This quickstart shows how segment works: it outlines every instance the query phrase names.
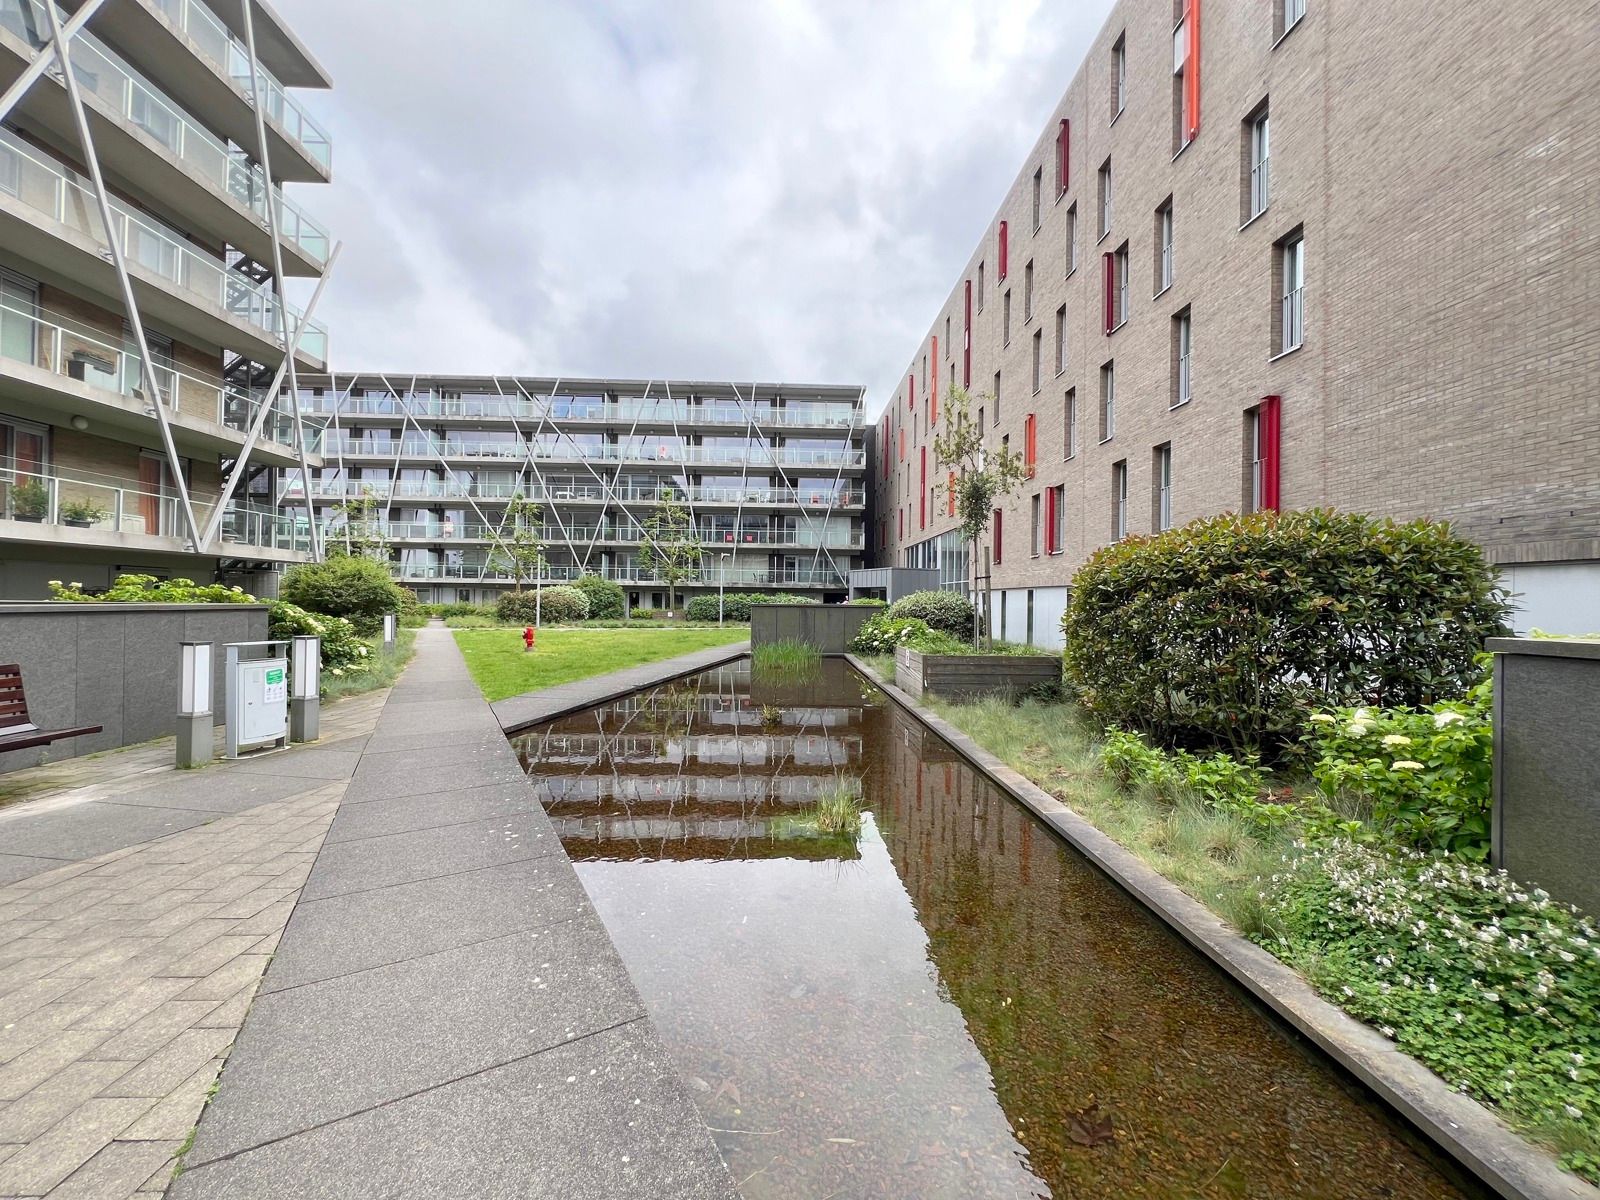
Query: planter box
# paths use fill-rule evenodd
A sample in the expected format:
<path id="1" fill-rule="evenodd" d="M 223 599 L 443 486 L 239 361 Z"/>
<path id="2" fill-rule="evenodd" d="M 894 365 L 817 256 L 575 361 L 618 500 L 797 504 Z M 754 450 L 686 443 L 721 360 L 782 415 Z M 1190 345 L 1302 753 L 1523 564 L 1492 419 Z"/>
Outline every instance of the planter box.
<path id="1" fill-rule="evenodd" d="M 997 694 L 1013 698 L 1041 685 L 1061 684 L 1062 662 L 1058 656 L 1010 655 L 934 655 L 900 646 L 895 653 L 897 686 L 917 698 L 933 695 L 944 699 L 959 701 Z"/>

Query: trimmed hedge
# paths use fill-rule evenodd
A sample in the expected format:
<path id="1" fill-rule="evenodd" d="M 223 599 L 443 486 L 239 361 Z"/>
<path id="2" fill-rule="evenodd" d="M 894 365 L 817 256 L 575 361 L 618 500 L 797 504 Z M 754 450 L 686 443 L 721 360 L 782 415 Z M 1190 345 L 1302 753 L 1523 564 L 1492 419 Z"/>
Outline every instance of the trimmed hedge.
<path id="1" fill-rule="evenodd" d="M 508 591 L 498 597 L 495 608 L 497 617 L 504 623 L 531 624 L 537 619 L 543 623 L 573 623 L 587 619 L 589 612 L 589 602 L 584 592 L 575 586 L 557 585 L 522 592 Z"/>
<path id="2" fill-rule="evenodd" d="M 906 595 L 888 608 L 888 615 L 897 619 L 915 618 L 924 621 L 932 629 L 970 642 L 972 637 L 974 614 L 972 603 L 960 593 L 943 590 L 927 590 Z"/>
<path id="3" fill-rule="evenodd" d="M 1133 536 L 1098 550 L 1077 573 L 1062 624 L 1066 677 L 1079 688 L 1081 703 L 1102 723 L 1140 731 L 1165 747 L 1219 747 L 1282 756 L 1292 748 L 1310 711 L 1359 705 L 1418 706 L 1464 694 L 1482 675 L 1474 660 L 1487 637 L 1505 634 L 1509 602 L 1477 545 L 1454 536 L 1447 526 L 1423 520 L 1406 523 L 1327 510 L 1208 517 L 1153 537 Z"/>
<path id="4" fill-rule="evenodd" d="M 813 604 L 815 600 L 809 597 L 778 593 L 774 594 L 758 593 L 726 593 L 723 597 L 724 620 L 736 622 L 747 622 L 751 619 L 749 610 L 753 604 L 768 603 L 792 603 Z M 706 594 L 690 600 L 685 610 L 685 619 L 693 621 L 718 621 L 718 595 Z"/>
<path id="5" fill-rule="evenodd" d="M 305 610 L 349 619 L 360 633 L 371 634 L 379 628 L 382 616 L 400 611 L 404 602 L 401 588 L 394 583 L 387 566 L 373 559 L 357 555 L 337 555 L 322 562 L 297 565 L 285 573 L 279 590 L 282 599 Z"/>
<path id="6" fill-rule="evenodd" d="M 625 612 L 625 596 L 623 588 L 616 582 L 592 575 L 585 575 L 578 579 L 574 585 L 588 598 L 588 619 L 618 619 L 623 617 Z"/>

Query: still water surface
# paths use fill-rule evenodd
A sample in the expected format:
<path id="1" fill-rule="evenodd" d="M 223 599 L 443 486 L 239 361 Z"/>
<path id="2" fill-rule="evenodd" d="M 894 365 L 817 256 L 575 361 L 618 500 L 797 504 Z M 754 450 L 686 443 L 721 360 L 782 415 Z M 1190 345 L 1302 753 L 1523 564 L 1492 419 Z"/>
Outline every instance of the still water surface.
<path id="1" fill-rule="evenodd" d="M 807 683 L 753 681 L 741 662 L 534 729 L 513 742 L 747 1200 L 844 1200 L 848 1197 L 1470 1197 L 1387 1113 L 1361 1096 L 1076 853 L 838 660 Z M 819 838 L 795 820 L 840 776 L 861 778 L 868 811 L 858 839 Z"/>

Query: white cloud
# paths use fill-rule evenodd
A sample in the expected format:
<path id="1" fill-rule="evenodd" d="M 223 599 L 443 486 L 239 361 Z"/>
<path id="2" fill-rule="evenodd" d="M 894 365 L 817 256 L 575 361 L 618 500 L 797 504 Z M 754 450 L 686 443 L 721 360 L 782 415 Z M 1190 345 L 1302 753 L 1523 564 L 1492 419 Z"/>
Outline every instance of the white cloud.
<path id="1" fill-rule="evenodd" d="M 278 0 L 277 7 L 334 75 L 336 91 L 307 98 L 334 134 L 336 183 L 298 188 L 298 196 L 346 245 L 320 313 L 331 325 L 338 368 L 860 382 L 880 402 L 926 329 L 1111 5 L 1109 0 L 1073 6 L 1032 0 L 676 0 L 486 0 L 470 5 L 379 4 L 376 0 Z"/>

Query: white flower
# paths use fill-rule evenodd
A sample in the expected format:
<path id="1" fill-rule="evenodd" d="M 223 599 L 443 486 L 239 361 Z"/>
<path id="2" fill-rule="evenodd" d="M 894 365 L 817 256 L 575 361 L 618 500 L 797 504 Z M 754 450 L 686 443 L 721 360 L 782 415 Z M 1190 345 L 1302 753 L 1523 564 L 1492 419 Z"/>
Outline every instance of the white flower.
<path id="1" fill-rule="evenodd" d="M 1412 760 L 1396 760 L 1391 765 L 1394 770 L 1419 770 L 1423 769 L 1423 764 Z"/>
<path id="2" fill-rule="evenodd" d="M 1398 746 L 1406 746 L 1411 744 L 1411 739 L 1405 735 L 1397 734 L 1385 735 L 1381 740 L 1383 745 L 1391 747 Z"/>
<path id="3" fill-rule="evenodd" d="M 1433 720 L 1437 729 L 1442 729 L 1451 724 L 1462 722 L 1466 719 L 1459 713 L 1451 711 L 1435 713 Z"/>
<path id="4" fill-rule="evenodd" d="M 62 581 L 58 580 L 51 580 L 46 582 L 48 582 L 48 586 L 53 587 L 62 587 Z"/>
<path id="5" fill-rule="evenodd" d="M 1567 1116 L 1574 1120 L 1580 1120 L 1583 1116 L 1583 1111 L 1569 1104 L 1564 1106 L 1564 1111 Z"/>
<path id="6" fill-rule="evenodd" d="M 1314 713 L 1308 719 L 1313 722 L 1332 724 L 1336 723 L 1336 719 L 1330 714 L 1322 713 Z"/>
<path id="7" fill-rule="evenodd" d="M 83 585 L 78 581 L 72 581 L 68 586 L 74 590 L 81 589 Z"/>
<path id="8" fill-rule="evenodd" d="M 1371 726 L 1365 723 L 1357 721 L 1353 721 L 1346 727 L 1345 731 L 1348 735 L 1356 737 L 1364 736 L 1370 730 Z"/>

